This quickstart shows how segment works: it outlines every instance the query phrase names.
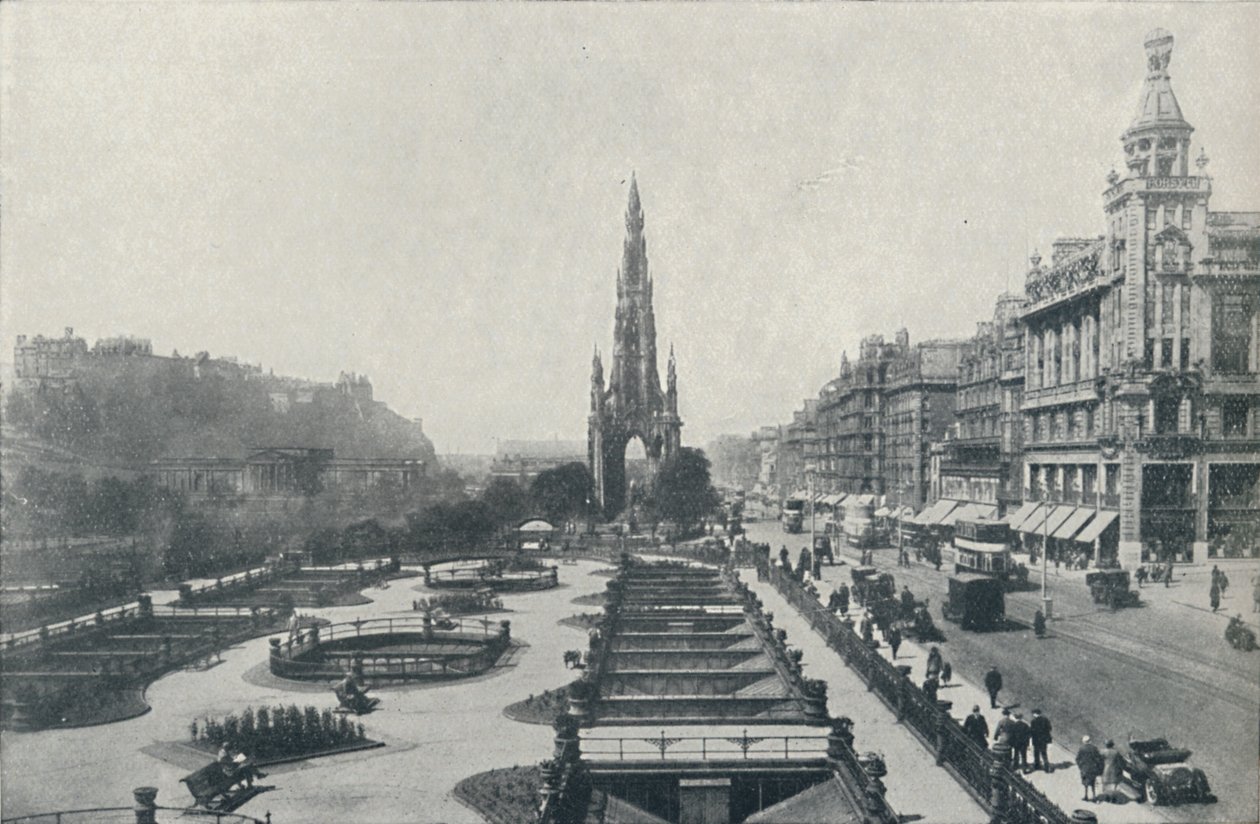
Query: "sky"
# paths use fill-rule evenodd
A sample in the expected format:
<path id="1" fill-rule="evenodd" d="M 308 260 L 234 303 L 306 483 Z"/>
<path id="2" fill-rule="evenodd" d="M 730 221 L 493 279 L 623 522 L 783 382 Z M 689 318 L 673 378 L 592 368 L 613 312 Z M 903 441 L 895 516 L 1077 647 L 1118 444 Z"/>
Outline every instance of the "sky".
<path id="1" fill-rule="evenodd" d="M 1213 209 L 1259 210 L 1260 4 L 489 5 L 485 4 L 56 4 L 0 3 L 4 68 L 0 89 L 0 360 L 9 361 L 15 334 L 151 337 L 157 352 L 229 354 L 285 374 L 332 381 L 342 369 L 369 374 L 379 398 L 404 415 L 421 417 L 439 452 L 492 452 L 496 438 L 585 438 L 592 347 L 609 351 L 630 173 L 641 186 L 661 357 L 675 346 L 684 444 L 784 421 L 838 371 L 840 355 L 866 335 L 909 328 L 911 340 L 972 335 L 1003 289 L 1020 289 L 1028 255 L 1061 235 L 1101 234 L 1105 174 L 1121 162 L 1119 136 L 1133 116 L 1145 70 L 1142 36 L 1157 26 L 1173 31 L 1172 84 L 1214 178 Z"/>

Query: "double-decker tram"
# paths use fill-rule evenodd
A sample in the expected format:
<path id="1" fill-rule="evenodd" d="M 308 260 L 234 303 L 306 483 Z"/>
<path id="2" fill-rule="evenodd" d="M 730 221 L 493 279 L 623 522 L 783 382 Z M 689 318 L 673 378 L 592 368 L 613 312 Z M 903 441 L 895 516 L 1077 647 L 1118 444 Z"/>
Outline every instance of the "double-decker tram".
<path id="1" fill-rule="evenodd" d="M 975 518 L 959 518 L 954 525 L 954 536 L 952 545 L 947 551 L 946 563 L 953 562 L 955 573 L 968 572 L 998 578 L 1004 580 L 1011 574 L 1011 540 L 1012 532 L 1007 522 Z"/>

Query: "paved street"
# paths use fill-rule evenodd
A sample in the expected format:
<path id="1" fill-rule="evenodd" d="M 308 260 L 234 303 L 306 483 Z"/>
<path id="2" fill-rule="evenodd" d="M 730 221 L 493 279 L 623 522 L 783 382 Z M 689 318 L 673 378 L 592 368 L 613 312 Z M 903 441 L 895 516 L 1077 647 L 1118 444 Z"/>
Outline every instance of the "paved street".
<path id="1" fill-rule="evenodd" d="M 942 619 L 940 609 L 946 590 L 946 574 L 922 563 L 898 569 L 893 551 L 876 552 L 875 565 L 889 570 L 919 598 L 931 598 L 931 613 L 948 638 L 941 651 L 956 673 L 978 684 L 989 664 L 997 664 L 1004 678 L 1003 700 L 1025 708 L 1040 707 L 1053 719 L 1058 743 L 1077 742 L 1087 733 L 1096 739 L 1162 736 L 1195 752 L 1191 761 L 1205 770 L 1220 801 L 1214 805 L 1190 805 L 1160 810 L 1167 821 L 1251 821 L 1257 805 L 1257 733 L 1260 717 L 1260 655 L 1234 651 L 1222 638 L 1228 615 L 1240 612 L 1254 622 L 1249 610 L 1251 567 L 1228 567 L 1232 583 L 1220 614 L 1205 611 L 1208 571 L 1179 569 L 1171 587 L 1144 587 L 1144 607 L 1110 612 L 1093 605 L 1080 573 L 1050 574 L 1056 616 L 1047 639 L 1037 642 L 1030 629 L 998 633 L 967 633 Z M 747 526 L 750 540 L 769 543 L 775 550 L 786 543 L 794 560 L 809 535 L 786 535 L 775 522 L 758 522 Z M 1008 595 L 1006 612 L 1013 618 L 1028 622 L 1040 602 L 1039 590 Z M 850 578 L 846 567 L 824 568 L 822 591 Z M 841 551 L 851 561 L 857 554 Z"/>
<path id="2" fill-rule="evenodd" d="M 474 824 L 482 819 L 451 796 L 454 785 L 469 774 L 490 768 L 537 763 L 551 753 L 551 727 L 511 722 L 500 713 L 505 705 L 572 679 L 562 662 L 562 651 L 583 645 L 583 633 L 557 625 L 557 620 L 586 609 L 570 604 L 572 598 L 603 590 L 608 578 L 588 574 L 608 564 L 585 562 L 560 566 L 561 589 L 503 596 L 514 636 L 527 644 L 502 670 L 478 678 L 419 687 L 379 689 L 382 707 L 362 719 L 369 737 L 387 742 L 387 748 L 272 768 L 266 782 L 278 788 L 249 801 L 239 812 L 260 817 L 270 810 L 278 823 L 417 821 Z M 177 807 L 192 803 L 179 779 L 191 771 L 141 752 L 156 742 L 185 741 L 191 719 L 238 712 L 248 705 L 309 704 L 332 707 L 331 692 L 275 681 L 265 671 L 268 640 L 264 636 L 223 652 L 223 663 L 206 672 L 177 671 L 152 684 L 146 695 L 154 710 L 130 721 L 83 729 L 20 734 L 3 732 L 3 815 L 14 816 L 50 810 L 131 804 L 131 788 L 148 784 L 159 788 L 158 803 Z M 425 594 L 414 589 L 420 578 L 395 580 L 387 590 L 366 590 L 374 604 L 303 612 L 337 621 L 410 613 L 410 601 Z"/>

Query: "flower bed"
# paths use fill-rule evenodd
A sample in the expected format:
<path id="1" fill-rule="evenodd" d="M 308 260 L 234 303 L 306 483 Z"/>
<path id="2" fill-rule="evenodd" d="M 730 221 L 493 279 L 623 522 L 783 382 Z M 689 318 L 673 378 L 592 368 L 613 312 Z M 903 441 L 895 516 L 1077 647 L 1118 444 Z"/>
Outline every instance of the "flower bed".
<path id="1" fill-rule="evenodd" d="M 541 773 L 537 766 L 522 767 L 518 766 L 482 772 L 461 780 L 454 789 L 455 796 L 478 812 L 491 824 L 518 824 L 534 820 L 537 813 Z"/>
<path id="2" fill-rule="evenodd" d="M 567 626 L 585 631 L 594 627 L 603 619 L 603 615 L 598 613 L 580 613 L 561 619 L 558 623 Z"/>
<path id="3" fill-rule="evenodd" d="M 504 710 L 504 715 L 513 720 L 525 723 L 552 725 L 558 715 L 565 713 L 567 706 L 568 686 L 545 691 L 538 695 L 530 695 L 527 699 L 508 705 Z"/>
<path id="4" fill-rule="evenodd" d="M 224 744 L 237 751 L 246 753 L 260 763 L 265 763 L 311 756 L 334 750 L 372 746 L 378 743 L 367 738 L 362 724 L 351 722 L 347 716 L 311 706 L 299 708 L 295 705 L 271 707 L 248 707 L 240 714 L 231 714 L 220 720 L 209 718 L 191 722 L 189 729 L 193 746 L 216 754 Z"/>
<path id="5" fill-rule="evenodd" d="M 582 606 L 602 606 L 607 602 L 607 597 L 604 591 L 582 596 L 571 599 L 571 604 Z"/>

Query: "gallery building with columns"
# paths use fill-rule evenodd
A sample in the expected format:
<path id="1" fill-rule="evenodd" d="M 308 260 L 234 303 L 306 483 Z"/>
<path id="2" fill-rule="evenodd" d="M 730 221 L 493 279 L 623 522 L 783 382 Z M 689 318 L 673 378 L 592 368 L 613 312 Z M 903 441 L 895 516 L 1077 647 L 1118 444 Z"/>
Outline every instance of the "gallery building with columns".
<path id="1" fill-rule="evenodd" d="M 1211 212 L 1212 181 L 1203 151 L 1192 162 L 1191 125 L 1184 119 L 1168 78 L 1173 36 L 1157 28 L 1145 40 L 1148 69 L 1135 118 L 1121 136 L 1126 174 L 1111 173 L 1103 197 L 1105 233 L 1095 238 L 1067 238 L 1056 242 L 1047 266 L 1035 255 L 1026 279 L 1024 388 L 1021 407 L 1024 429 L 1023 504 L 1011 523 L 1034 541 L 1039 536 L 1081 545 L 1098 559 L 1113 558 L 1129 568 L 1149 559 L 1204 563 L 1216 558 L 1254 556 L 1260 547 L 1260 212 Z"/>

